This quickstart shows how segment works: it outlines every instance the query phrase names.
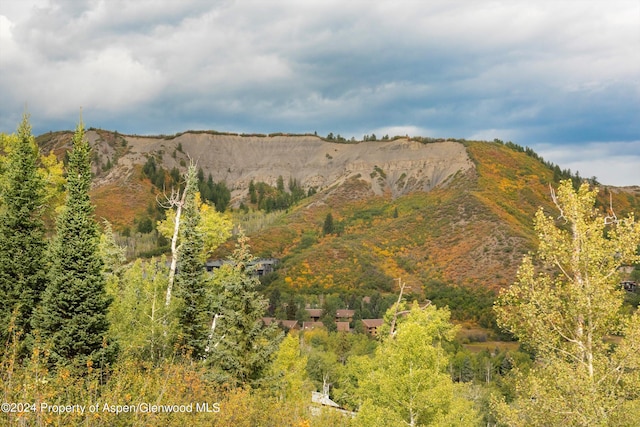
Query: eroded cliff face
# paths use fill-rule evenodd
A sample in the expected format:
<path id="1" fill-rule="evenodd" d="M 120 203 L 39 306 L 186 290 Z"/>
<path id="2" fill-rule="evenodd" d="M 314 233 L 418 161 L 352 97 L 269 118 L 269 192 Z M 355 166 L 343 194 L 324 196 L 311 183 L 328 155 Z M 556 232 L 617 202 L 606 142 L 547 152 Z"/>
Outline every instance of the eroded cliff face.
<path id="1" fill-rule="evenodd" d="M 175 137 L 148 137 L 125 135 L 99 130 L 90 130 L 85 133 L 94 151 L 93 165 L 96 176 L 93 183 L 94 189 L 109 186 L 135 186 L 135 166 L 143 166 L 151 155 L 167 170 L 177 167 L 182 170 L 192 160 L 203 169 L 206 177 L 210 172 L 214 181 L 224 181 L 232 191 L 232 203 L 237 204 L 246 195 L 250 181 L 263 182 L 275 186 L 279 176 L 283 177 L 285 184 L 292 178 L 305 189 L 314 188 L 319 191 L 342 184 L 348 180 L 359 179 L 368 184 L 372 194 L 388 194 L 395 198 L 413 191 L 429 191 L 460 171 L 464 172 L 475 167 L 463 144 L 452 141 L 425 143 L 404 138 L 393 140 L 352 143 L 334 143 L 312 135 L 300 136 L 281 135 L 275 136 L 246 136 L 200 132 L 186 132 Z M 61 158 L 69 147 L 71 132 L 59 132 L 44 140 L 42 144 L 44 151 L 52 150 Z"/>
<path id="2" fill-rule="evenodd" d="M 253 137 L 230 135 L 215 135 L 200 133 L 186 133 L 172 139 L 167 139 L 124 136 L 130 148 L 128 154 L 119 161 L 119 165 L 143 164 L 149 155 L 159 155 L 168 169 L 179 165 L 180 160 L 194 159 L 206 174 L 211 173 L 215 181 L 224 180 L 236 197 L 245 193 L 251 180 L 265 182 L 274 185 L 280 175 L 286 182 L 292 178 L 305 188 L 315 187 L 321 189 L 340 184 L 350 178 L 356 177 L 370 183 L 373 192 L 377 194 L 388 192 L 395 197 L 416 190 L 428 191 L 459 171 L 466 171 L 474 166 L 462 144 L 450 141 L 426 144 L 406 139 L 399 139 L 392 141 L 372 141 L 349 144 L 328 142 L 313 136 L 289 136 Z M 172 155 L 179 145 L 183 151 Z"/>

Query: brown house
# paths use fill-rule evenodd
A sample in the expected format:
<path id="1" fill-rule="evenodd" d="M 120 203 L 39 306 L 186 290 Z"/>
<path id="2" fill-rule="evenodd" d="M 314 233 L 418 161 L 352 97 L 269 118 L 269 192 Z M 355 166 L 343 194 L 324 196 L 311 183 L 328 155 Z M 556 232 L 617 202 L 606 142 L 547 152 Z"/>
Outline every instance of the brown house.
<path id="1" fill-rule="evenodd" d="M 322 309 L 314 309 L 306 308 L 307 313 L 309 314 L 310 320 L 314 322 L 318 322 L 322 315 L 323 311 Z"/>
<path id="2" fill-rule="evenodd" d="M 335 321 L 337 322 L 341 321 L 345 321 L 350 322 L 355 314 L 355 310 L 345 309 L 338 309 L 336 312 Z M 307 313 L 309 314 L 310 320 L 315 322 L 319 321 L 323 313 L 323 309 L 316 309 L 306 308 Z"/>
<path id="3" fill-rule="evenodd" d="M 297 330 L 299 329 L 299 325 L 297 321 L 295 320 L 284 320 L 276 319 L 272 317 L 263 317 L 262 320 L 264 324 L 268 326 L 269 325 L 274 322 L 277 322 L 279 326 L 292 330 Z"/>
<path id="4" fill-rule="evenodd" d="M 369 334 L 373 335 L 377 335 L 378 333 L 378 328 L 384 323 L 384 319 L 362 319 L 362 322 L 365 328 Z"/>
<path id="5" fill-rule="evenodd" d="M 336 321 L 337 331 L 342 332 L 350 332 L 350 327 L 349 325 L 350 323 L 346 321 L 338 321 L 337 323 Z"/>
<path id="6" fill-rule="evenodd" d="M 302 330 L 312 330 L 318 328 L 324 328 L 324 324 L 322 322 L 313 321 L 309 322 L 303 322 Z"/>
<path id="7" fill-rule="evenodd" d="M 354 310 L 346 309 L 338 309 L 336 312 L 336 321 L 341 320 L 350 322 L 354 316 L 355 312 Z"/>
<path id="8" fill-rule="evenodd" d="M 299 326 L 299 324 L 297 320 L 280 320 L 279 323 L 284 327 L 291 330 L 296 330 L 300 329 Z"/>

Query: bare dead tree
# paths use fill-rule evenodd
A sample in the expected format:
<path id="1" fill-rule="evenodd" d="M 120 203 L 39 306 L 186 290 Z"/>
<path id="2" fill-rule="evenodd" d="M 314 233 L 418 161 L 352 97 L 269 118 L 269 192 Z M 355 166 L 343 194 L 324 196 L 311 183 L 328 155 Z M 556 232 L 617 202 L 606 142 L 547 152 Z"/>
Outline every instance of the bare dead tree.
<path id="1" fill-rule="evenodd" d="M 410 313 L 412 311 L 410 310 L 402 310 L 404 311 L 397 312 L 397 317 L 404 316 Z M 421 306 L 419 306 L 420 310 L 423 310 L 427 308 L 431 303 L 430 299 L 429 301 L 428 299 L 425 304 Z"/>
<path id="2" fill-rule="evenodd" d="M 166 209 L 176 209 L 176 213 L 173 234 L 171 242 L 171 254 L 172 256 L 166 295 L 165 302 L 165 306 L 168 307 L 171 301 L 172 291 L 175 279 L 175 274 L 177 266 L 178 256 L 178 247 L 177 243 L 178 239 L 181 214 L 186 200 L 187 192 L 186 185 L 181 195 L 179 190 L 172 189 L 170 195 L 164 194 L 161 196 L 165 199 L 161 201 L 157 196 L 157 201 L 160 206 Z"/>
<path id="3" fill-rule="evenodd" d="M 610 202 L 607 214 L 604 218 L 605 225 L 619 224 L 625 220 L 619 220 L 613 208 L 612 199 L 612 194 L 613 193 L 609 192 Z M 557 219 L 563 219 L 567 222 L 569 221 L 566 217 L 562 208 L 558 202 L 556 193 L 550 183 L 549 188 L 552 200 L 560 213 Z"/>

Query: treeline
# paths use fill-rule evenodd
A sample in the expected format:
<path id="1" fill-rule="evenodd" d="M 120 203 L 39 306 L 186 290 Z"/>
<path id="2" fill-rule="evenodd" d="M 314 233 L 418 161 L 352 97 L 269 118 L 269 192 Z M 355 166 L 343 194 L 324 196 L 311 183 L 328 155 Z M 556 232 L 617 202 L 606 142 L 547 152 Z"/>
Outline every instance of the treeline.
<path id="1" fill-rule="evenodd" d="M 197 171 L 198 187 L 202 200 L 210 202 L 215 206 L 218 212 L 225 212 L 231 199 L 231 193 L 224 181 L 216 182 L 213 181 L 211 173 L 208 174 L 206 182 L 204 178 L 204 173 L 201 167 Z"/>
<path id="2" fill-rule="evenodd" d="M 458 321 L 470 321 L 477 324 L 483 328 L 490 329 L 496 338 L 503 340 L 511 340 L 511 336 L 498 327 L 493 310 L 493 305 L 497 295 L 491 290 L 481 286 L 454 286 L 438 280 L 426 280 L 423 286 L 426 299 L 431 301 L 438 306 L 447 306 L 451 308 L 451 312 L 452 318 Z"/>
<path id="3" fill-rule="evenodd" d="M 276 188 L 264 182 L 255 182 L 251 180 L 248 190 L 249 197 L 249 201 L 255 208 L 269 212 L 280 210 L 285 210 L 297 203 L 301 200 L 314 194 L 316 190 L 312 188 L 305 192 L 305 191 L 295 178 L 290 177 L 288 183 L 288 191 L 286 191 L 283 177 L 280 175 L 277 180 Z M 247 209 L 243 203 L 241 209 Z"/>
<path id="4" fill-rule="evenodd" d="M 506 146 L 514 151 L 523 153 L 532 158 L 537 160 L 553 171 L 554 175 L 553 178 L 554 182 L 559 183 L 563 180 L 571 180 L 575 190 L 577 190 L 582 182 L 586 181 L 591 185 L 595 186 L 599 184 L 597 177 L 593 176 L 589 178 L 581 177 L 578 171 L 572 172 L 570 168 L 562 169 L 557 165 L 550 161 L 547 161 L 533 150 L 529 147 L 523 147 L 510 141 L 504 142 L 498 139 L 494 139 L 494 142 Z"/>

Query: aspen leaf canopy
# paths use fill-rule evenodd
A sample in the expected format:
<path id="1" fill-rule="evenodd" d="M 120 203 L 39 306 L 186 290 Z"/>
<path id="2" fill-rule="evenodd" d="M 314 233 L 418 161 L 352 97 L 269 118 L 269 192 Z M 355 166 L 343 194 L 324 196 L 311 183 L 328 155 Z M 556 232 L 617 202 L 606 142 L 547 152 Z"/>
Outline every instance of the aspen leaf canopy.
<path id="1" fill-rule="evenodd" d="M 619 270 L 621 266 L 640 262 L 637 250 L 640 243 L 640 224 L 635 221 L 633 214 L 621 219 L 617 218 L 611 206 L 605 215 L 594 208 L 598 191 L 583 183 L 576 192 L 570 181 L 562 181 L 556 193 L 551 193 L 560 215 L 548 216 L 541 208 L 535 215 L 535 229 L 540 240 L 536 254 L 525 256 L 514 284 L 500 294 L 495 306 L 498 323 L 534 351 L 536 363 L 529 373 L 518 372 L 515 376 L 516 396 L 514 401 L 494 400 L 493 407 L 499 421 L 507 425 L 636 425 L 640 419 L 640 349 L 640 314 L 626 315 L 622 308 L 625 293 L 620 286 Z"/>
<path id="2" fill-rule="evenodd" d="M 196 195 L 196 203 L 199 208 L 200 220 L 197 230 L 204 236 L 204 250 L 203 257 L 209 256 L 216 248 L 230 237 L 233 226 L 231 220 L 225 215 L 219 212 L 212 206 L 202 201 L 199 191 Z M 166 219 L 158 221 L 157 228 L 160 233 L 167 238 L 171 239 L 174 229 L 175 218 L 176 214 L 174 210 L 170 209 L 166 211 Z"/>
<path id="3" fill-rule="evenodd" d="M 385 337 L 377 349 L 373 358 L 358 358 L 356 362 L 362 365 L 358 368 L 363 375 L 359 380 L 358 393 L 363 402 L 356 419 L 356 425 L 371 426 L 415 426 L 428 425 L 465 426 L 477 424 L 478 416 L 473 403 L 463 397 L 465 385 L 454 384 L 447 370 L 449 362 L 447 355 L 440 342 L 453 339 L 456 329 L 449 321 L 450 314 L 447 308 L 439 309 L 432 305 L 421 308 L 414 302 L 407 317 L 398 325 L 396 334 L 392 337 Z"/>

